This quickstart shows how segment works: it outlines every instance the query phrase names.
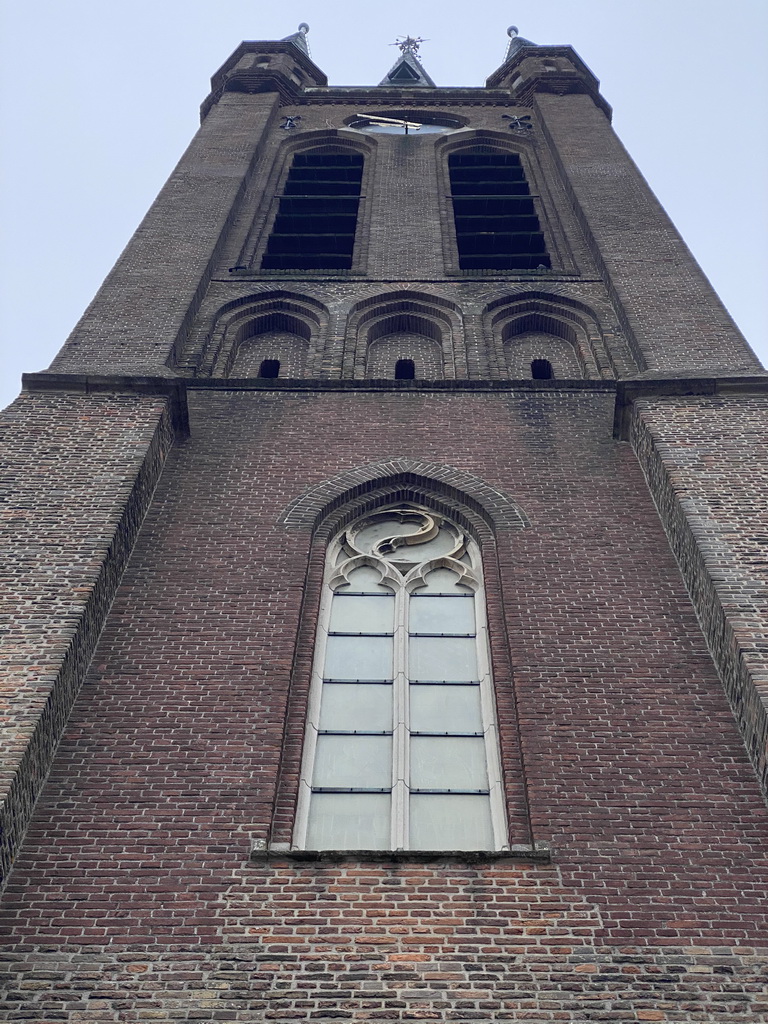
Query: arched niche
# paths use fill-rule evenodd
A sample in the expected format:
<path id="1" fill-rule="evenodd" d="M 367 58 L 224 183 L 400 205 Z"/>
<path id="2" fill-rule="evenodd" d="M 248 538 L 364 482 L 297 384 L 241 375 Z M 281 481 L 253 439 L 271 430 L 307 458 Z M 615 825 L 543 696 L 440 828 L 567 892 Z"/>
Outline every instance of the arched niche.
<path id="1" fill-rule="evenodd" d="M 368 333 L 365 378 L 407 379 L 411 368 L 414 379 L 440 379 L 444 377 L 442 333 L 438 325 L 432 320 L 412 314 L 396 314 L 376 321 Z"/>
<path id="2" fill-rule="evenodd" d="M 505 363 L 508 375 L 511 379 L 520 379 L 549 376 L 558 379 L 582 379 L 585 375 L 573 342 L 546 331 L 538 330 L 522 330 L 511 334 L 504 341 Z M 544 368 L 535 366 L 544 362 L 551 365 L 551 373 L 547 374 L 543 373 Z"/>
<path id="3" fill-rule="evenodd" d="M 487 307 L 483 317 L 487 340 L 495 346 L 500 365 L 511 379 L 524 379 L 533 377 L 532 366 L 533 360 L 547 360 L 551 364 L 553 377 L 563 379 L 612 379 L 614 375 L 597 318 L 581 303 L 544 293 L 528 293 L 494 301 Z"/>
<path id="4" fill-rule="evenodd" d="M 456 305 L 440 297 L 404 291 L 371 297 L 352 307 L 347 322 L 345 351 L 342 376 L 360 379 L 375 377 L 394 378 L 394 367 L 399 359 L 413 359 L 416 379 L 450 379 L 466 376 L 466 355 L 462 322 Z"/>
<path id="5" fill-rule="evenodd" d="M 306 376 L 307 351 L 311 335 L 309 326 L 297 317 L 284 313 L 268 313 L 242 324 L 239 330 L 229 376 L 237 378 L 264 377 L 278 377 L 301 378 Z"/>
<path id="6" fill-rule="evenodd" d="M 285 291 L 277 291 L 245 297 L 228 304 L 218 313 L 211 331 L 201 372 L 216 377 L 258 377 L 263 360 L 276 360 L 280 362 L 279 377 L 312 377 L 316 375 L 327 330 L 328 314 L 324 306 L 312 298 Z"/>

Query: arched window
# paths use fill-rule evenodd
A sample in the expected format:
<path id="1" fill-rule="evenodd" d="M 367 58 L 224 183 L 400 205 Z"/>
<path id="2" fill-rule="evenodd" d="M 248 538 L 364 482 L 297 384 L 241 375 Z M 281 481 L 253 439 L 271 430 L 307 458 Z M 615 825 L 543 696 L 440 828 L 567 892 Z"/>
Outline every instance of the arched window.
<path id="1" fill-rule="evenodd" d="M 402 358 L 397 360 L 395 367 L 395 379 L 403 380 L 415 378 L 415 367 L 413 359 Z"/>
<path id="2" fill-rule="evenodd" d="M 549 360 L 540 358 L 532 359 L 531 366 L 531 375 L 532 379 L 552 379 L 554 376 L 552 365 Z"/>
<path id="3" fill-rule="evenodd" d="M 261 363 L 258 376 L 261 378 L 278 378 L 280 367 L 280 361 L 276 359 L 264 359 Z"/>
<path id="4" fill-rule="evenodd" d="M 262 263 L 262 269 L 325 269 L 350 269 L 352 264 L 364 161 L 360 154 L 345 152 L 328 152 L 324 150 L 295 154 L 289 171 Z"/>
<path id="5" fill-rule="evenodd" d="M 310 701 L 294 845 L 302 849 L 495 850 L 507 845 L 480 561 L 477 547 L 456 524 L 421 507 L 406 505 L 369 513 L 344 531 L 329 547 Z"/>
<path id="6" fill-rule="evenodd" d="M 535 205 L 520 158 L 517 154 L 490 150 L 482 146 L 449 155 L 448 162 L 460 269 L 506 270 L 527 269 L 545 269 L 551 266 Z"/>

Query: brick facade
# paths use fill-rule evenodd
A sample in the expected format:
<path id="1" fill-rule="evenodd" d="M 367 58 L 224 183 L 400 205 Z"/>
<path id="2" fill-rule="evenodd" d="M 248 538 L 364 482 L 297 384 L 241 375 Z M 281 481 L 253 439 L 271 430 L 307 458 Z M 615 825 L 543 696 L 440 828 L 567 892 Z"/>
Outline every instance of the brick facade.
<path id="1" fill-rule="evenodd" d="M 9 495 L 3 526 L 5 557 L 3 576 L 5 630 L 2 643 L 4 704 L 2 838 L 2 872 L 7 874 L 75 697 L 172 440 L 173 434 L 164 400 L 131 396 L 53 394 L 24 394 L 4 413 L 2 442 L 4 475 Z"/>
<path id="2" fill-rule="evenodd" d="M 13 629 L 3 656 L 7 698 L 3 868 L 13 863 L 1 910 L 7 995 L 0 1019 L 11 1021 L 571 1021 L 763 1022 L 768 1015 L 766 716 L 765 538 L 768 495 L 764 456 L 768 380 L 613 134 L 596 82 L 569 47 L 523 47 L 480 89 L 327 89 L 323 74 L 291 43 L 244 44 L 215 77 L 199 134 L 48 374 L 33 375 L 3 418 L 9 483 L 7 596 Z M 326 543 L 341 527 L 369 509 L 409 500 L 450 516 L 475 538 L 482 552 L 511 850 L 486 854 L 302 852 L 290 848 Z M 478 145 L 520 154 L 553 268 L 505 274 L 459 270 L 446 171 L 447 156 Z M 260 271 L 260 260 L 292 155 L 318 145 L 366 157 L 352 271 L 335 273 Z M 361 110 L 450 118 L 455 132 L 418 136 L 369 136 L 346 127 Z M 417 361 L 416 381 L 387 381 L 397 357 Z M 555 380 L 530 380 L 530 359 L 550 358 Z M 282 380 L 256 379 L 263 358 L 280 359 Z M 512 131 L 507 111 L 531 115 L 533 130 Z M 300 111 L 300 129 L 280 127 Z"/>

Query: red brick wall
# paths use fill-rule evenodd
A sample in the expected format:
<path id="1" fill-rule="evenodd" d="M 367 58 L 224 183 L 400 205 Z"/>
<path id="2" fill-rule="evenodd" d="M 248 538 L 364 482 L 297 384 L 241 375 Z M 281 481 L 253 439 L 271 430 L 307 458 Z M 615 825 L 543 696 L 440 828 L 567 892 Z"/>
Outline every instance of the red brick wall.
<path id="1" fill-rule="evenodd" d="M 689 397 L 638 400 L 632 426 L 633 442 L 704 629 L 766 796 L 768 792 L 768 511 L 768 403 L 764 394 L 746 394 L 715 398 Z"/>
<path id="2" fill-rule="evenodd" d="M 639 466 L 629 446 L 611 439 L 612 395 L 597 393 L 435 394 L 393 388 L 390 392 L 203 392 L 192 396 L 192 437 L 173 451 L 121 585 L 6 896 L 3 924 L 12 930 L 10 1019 L 62 1020 L 448 1020 L 761 1021 L 768 1011 L 759 975 L 765 968 L 768 813 Z M 290 501 L 333 476 L 394 456 L 447 465 L 517 502 L 532 525 L 503 527 L 487 568 L 494 662 L 502 707 L 514 688 L 535 839 L 553 843 L 553 863 L 309 864 L 248 862 L 251 838 L 267 838 L 281 768 L 283 801 L 289 798 L 300 735 L 282 732 L 291 685 L 298 706 L 307 681 L 309 651 L 295 648 L 300 626 L 311 633 L 318 579 L 307 571 L 309 531 L 279 524 Z M 524 841 L 515 735 L 507 722 L 503 749 L 516 841 Z"/>
<path id="3" fill-rule="evenodd" d="M 308 364 L 320 378 L 315 390 L 200 391 L 192 395 L 192 436 L 173 450 L 113 604 L 111 600 L 171 442 L 164 397 L 79 393 L 26 394 L 6 415 L 14 503 L 10 506 L 12 647 L 6 658 L 11 742 L 6 861 L 19 838 L 109 609 L 103 632 L 5 896 L 9 996 L 0 1019 L 34 1021 L 251 1020 L 656 1021 L 765 1021 L 767 811 L 708 647 L 709 642 L 757 762 L 762 734 L 758 689 L 762 523 L 756 406 L 683 401 L 640 402 L 630 445 L 612 439 L 613 378 L 757 371 L 751 354 L 591 98 L 578 92 L 589 76 L 578 68 L 559 85 L 525 85 L 534 131 L 520 140 L 501 117 L 515 106 L 508 89 L 423 91 L 418 101 L 475 129 L 522 151 L 555 269 L 512 278 L 457 275 L 444 162 L 452 137 L 357 139 L 369 151 L 354 274 L 301 281 L 255 269 L 290 152 L 311 129 L 325 142 L 371 99 L 369 92 L 298 94 L 281 107 L 277 92 L 218 92 L 198 135 L 54 365 L 59 372 L 208 375 L 225 336 L 221 308 L 284 290 L 311 328 Z M 511 840 L 550 843 L 552 862 L 486 859 L 370 863 L 250 859 L 251 844 L 289 841 L 326 529 L 347 496 L 356 510 L 386 497 L 386 465 L 397 475 L 397 496 L 445 507 L 475 526 L 483 549 Z M 364 372 L 363 323 L 383 296 L 382 316 L 413 310 L 437 323 L 457 377 L 473 379 L 449 391 L 343 382 Z M 559 316 L 584 348 L 593 385 L 492 389 L 482 382 L 506 376 L 499 316 L 516 295 L 522 311 Z M 379 90 L 378 109 L 413 108 L 413 93 Z M 300 130 L 284 132 L 279 116 L 301 110 Z"/>
<path id="4" fill-rule="evenodd" d="M 3 705 L 2 806 L 0 813 L 0 876 L 7 874 L 77 692 L 173 437 L 164 399 L 134 396 L 26 393 L 6 410 L 0 419 L 0 456 L 6 493 L 0 525 L 3 555 L 0 571 L 3 599 L 3 631 L 0 654 Z"/>

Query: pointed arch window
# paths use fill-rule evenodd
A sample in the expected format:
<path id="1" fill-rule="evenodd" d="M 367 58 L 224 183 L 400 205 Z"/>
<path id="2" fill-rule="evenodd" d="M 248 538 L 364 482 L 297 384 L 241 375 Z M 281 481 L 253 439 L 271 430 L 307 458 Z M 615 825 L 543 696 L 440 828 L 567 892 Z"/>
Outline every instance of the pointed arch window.
<path id="1" fill-rule="evenodd" d="M 294 846 L 309 849 L 499 850 L 507 843 L 480 560 L 478 548 L 454 522 L 410 504 L 371 513 L 350 526 L 329 546 L 308 718 Z"/>
<path id="2" fill-rule="evenodd" d="M 352 265 L 364 162 L 362 154 L 343 152 L 311 151 L 294 155 L 279 204 L 277 214 L 262 261 L 262 268 L 278 270 L 350 269 Z"/>
<path id="3" fill-rule="evenodd" d="M 549 360 L 541 358 L 534 358 L 531 362 L 531 375 L 532 379 L 552 379 L 554 375 L 552 364 Z"/>
<path id="4" fill-rule="evenodd" d="M 518 154 L 484 150 L 479 148 L 449 155 L 448 163 L 460 269 L 514 270 L 547 269 L 551 265 L 534 202 L 521 160 Z"/>

